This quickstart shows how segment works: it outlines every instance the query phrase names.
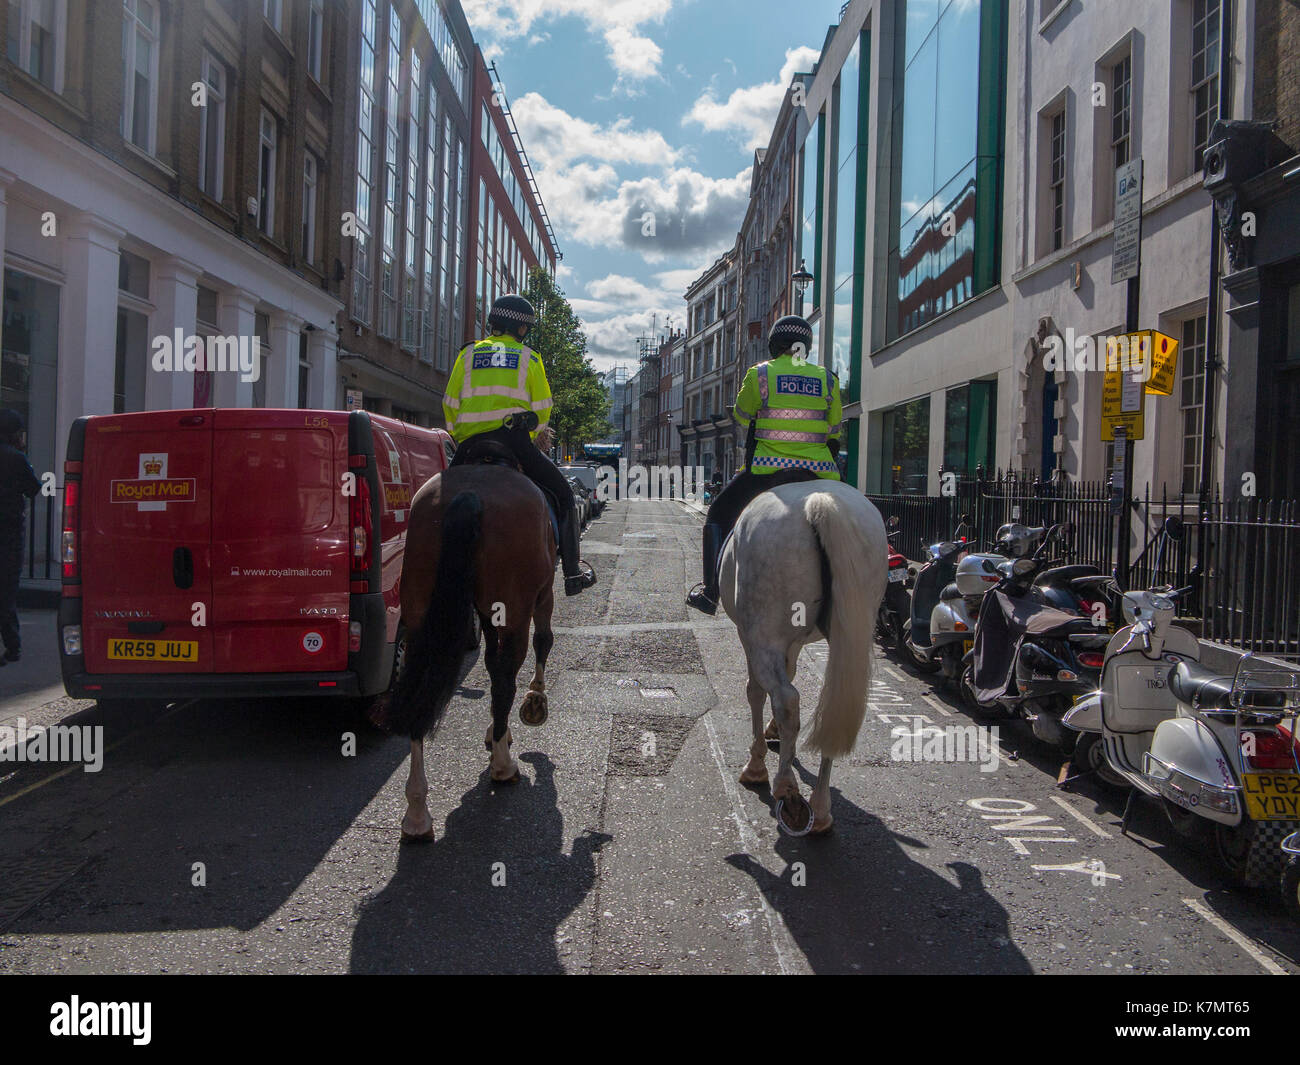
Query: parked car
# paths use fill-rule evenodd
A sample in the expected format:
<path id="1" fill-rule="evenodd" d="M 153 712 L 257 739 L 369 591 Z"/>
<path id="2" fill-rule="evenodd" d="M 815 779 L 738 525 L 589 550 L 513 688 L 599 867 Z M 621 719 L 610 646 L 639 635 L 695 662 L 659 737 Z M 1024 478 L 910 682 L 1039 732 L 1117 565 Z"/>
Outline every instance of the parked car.
<path id="1" fill-rule="evenodd" d="M 569 478 L 576 478 L 584 487 L 590 501 L 591 517 L 597 517 L 602 513 L 606 503 L 600 499 L 597 491 L 599 466 L 591 464 L 560 466 L 560 470 Z"/>
<path id="2" fill-rule="evenodd" d="M 581 524 L 585 526 L 591 520 L 595 513 L 594 506 L 594 498 L 580 479 L 570 475 L 567 479 L 573 489 L 575 499 L 579 509 Z"/>
<path id="3" fill-rule="evenodd" d="M 201 409 L 81 417 L 70 428 L 62 532 L 62 599 L 58 623 L 62 673 L 68 695 L 95 699 L 297 695 L 375 696 L 389 689 L 399 642 L 400 577 L 411 498 L 427 479 L 447 467 L 450 436 L 365 412 L 247 409 Z"/>

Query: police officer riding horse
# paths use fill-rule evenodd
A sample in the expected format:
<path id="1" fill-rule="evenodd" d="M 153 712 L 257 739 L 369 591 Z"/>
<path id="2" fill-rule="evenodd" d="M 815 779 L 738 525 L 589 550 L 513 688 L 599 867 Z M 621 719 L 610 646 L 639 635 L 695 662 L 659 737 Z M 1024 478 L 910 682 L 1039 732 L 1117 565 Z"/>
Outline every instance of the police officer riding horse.
<path id="1" fill-rule="evenodd" d="M 838 377 L 825 368 L 806 361 L 812 342 L 812 329 L 805 319 L 793 315 L 780 318 L 770 330 L 768 346 L 773 359 L 749 368 L 734 407 L 736 421 L 749 428 L 745 467 L 710 504 L 703 532 L 703 583 L 691 590 L 687 604 L 709 615 L 715 614 L 719 597 L 718 560 L 724 541 L 746 506 L 762 493 L 783 483 L 820 478 L 839 480 L 838 459 L 842 412 Z"/>
<path id="2" fill-rule="evenodd" d="M 553 400 L 541 357 L 522 343 L 536 318 L 529 300 L 513 294 L 496 299 L 487 318 L 495 333 L 460 351 L 452 371 L 443 401 L 446 424 L 458 447 L 452 466 L 509 456 L 520 471 L 555 501 L 559 523 L 559 549 L 567 596 L 575 595 L 597 582 L 594 570 L 579 558 L 580 519 L 571 485 L 534 441 L 551 416 Z"/>

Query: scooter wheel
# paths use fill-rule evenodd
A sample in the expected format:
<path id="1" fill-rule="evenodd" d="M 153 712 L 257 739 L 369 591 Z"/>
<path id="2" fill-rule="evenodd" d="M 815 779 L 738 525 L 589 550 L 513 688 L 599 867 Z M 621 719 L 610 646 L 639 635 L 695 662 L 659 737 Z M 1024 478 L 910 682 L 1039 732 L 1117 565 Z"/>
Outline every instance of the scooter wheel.
<path id="1" fill-rule="evenodd" d="M 1102 737 L 1094 733 L 1081 733 L 1078 739 L 1072 758 L 1073 768 L 1080 773 L 1090 773 L 1102 784 L 1109 789 L 1116 791 L 1126 791 L 1129 787 L 1128 783 L 1111 768 L 1106 758 Z"/>
<path id="2" fill-rule="evenodd" d="M 1214 823 L 1215 852 L 1221 864 L 1228 872 L 1234 883 L 1245 884 L 1248 859 L 1255 835 L 1255 822 L 1244 819 L 1240 825 L 1231 826 L 1220 823 Z"/>
<path id="3" fill-rule="evenodd" d="M 1284 867 L 1281 879 L 1281 888 L 1284 908 L 1293 920 L 1300 922 L 1300 856 L 1292 856 Z"/>

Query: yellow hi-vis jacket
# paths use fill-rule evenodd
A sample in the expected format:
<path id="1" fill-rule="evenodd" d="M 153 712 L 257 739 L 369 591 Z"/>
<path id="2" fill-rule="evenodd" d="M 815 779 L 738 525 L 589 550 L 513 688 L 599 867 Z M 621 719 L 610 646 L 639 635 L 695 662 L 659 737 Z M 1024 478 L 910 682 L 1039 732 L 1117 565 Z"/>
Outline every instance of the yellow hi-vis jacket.
<path id="1" fill-rule="evenodd" d="M 495 335 L 468 346 L 459 353 L 446 387 L 443 403 L 445 422 L 457 444 L 477 434 L 501 428 L 506 415 L 531 410 L 537 413 L 540 427 L 546 425 L 551 415 L 552 395 L 541 358 L 514 337 Z"/>
<path id="2" fill-rule="evenodd" d="M 790 468 L 802 468 L 814 471 L 821 477 L 839 479 L 838 467 L 827 446 L 827 440 L 840 438 L 842 412 L 838 378 L 823 367 L 803 361 L 797 362 L 792 354 L 786 354 L 749 368 L 734 407 L 734 417 L 744 427 L 755 421 L 755 452 L 750 469 L 755 474 L 767 474 Z"/>

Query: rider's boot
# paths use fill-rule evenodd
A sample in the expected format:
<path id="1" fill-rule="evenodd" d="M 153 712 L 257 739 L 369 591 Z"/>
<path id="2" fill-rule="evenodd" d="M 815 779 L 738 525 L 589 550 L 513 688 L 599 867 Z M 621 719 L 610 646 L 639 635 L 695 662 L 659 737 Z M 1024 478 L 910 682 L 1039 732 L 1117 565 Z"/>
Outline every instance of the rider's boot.
<path id="1" fill-rule="evenodd" d="M 687 599 L 686 604 L 711 616 L 715 614 L 719 599 L 718 576 L 718 554 L 723 536 L 723 530 L 720 525 L 709 523 L 703 527 L 703 566 L 704 582 L 693 589 Z"/>
<path id="2" fill-rule="evenodd" d="M 589 564 L 581 561 L 579 557 L 579 522 L 576 505 L 571 508 L 560 526 L 560 549 L 562 569 L 565 579 L 565 596 L 575 596 L 596 583 L 596 574 Z M 582 571 L 582 566 L 587 566 L 587 573 Z"/>

